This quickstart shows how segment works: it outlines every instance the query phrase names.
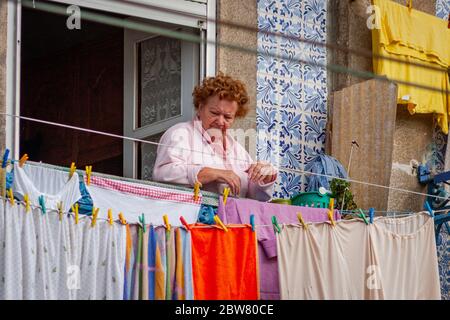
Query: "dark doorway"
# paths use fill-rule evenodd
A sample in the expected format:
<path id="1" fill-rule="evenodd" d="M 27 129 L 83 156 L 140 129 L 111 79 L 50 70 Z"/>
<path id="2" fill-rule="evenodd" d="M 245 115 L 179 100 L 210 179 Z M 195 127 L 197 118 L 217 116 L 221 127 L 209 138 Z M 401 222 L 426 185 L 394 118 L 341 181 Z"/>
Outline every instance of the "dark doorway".
<path id="1" fill-rule="evenodd" d="M 123 29 L 82 20 L 81 30 L 69 30 L 66 26 L 67 16 L 58 15 L 32 9 L 23 8 L 22 21 L 21 90 L 21 115 L 45 120 L 122 135 L 123 127 Z M 95 134 L 93 134 L 22 120 L 20 134 L 20 154 L 27 153 L 32 161 L 39 161 L 69 167 L 71 162 L 75 162 L 78 168 L 83 169 L 85 165 L 92 165 L 94 171 L 122 176 L 123 169 L 123 140 Z"/>

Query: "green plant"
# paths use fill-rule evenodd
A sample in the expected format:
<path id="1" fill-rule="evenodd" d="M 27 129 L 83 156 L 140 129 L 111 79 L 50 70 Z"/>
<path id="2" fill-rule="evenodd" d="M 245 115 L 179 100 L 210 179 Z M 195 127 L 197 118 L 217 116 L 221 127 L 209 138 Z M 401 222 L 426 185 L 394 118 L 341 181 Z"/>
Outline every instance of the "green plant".
<path id="1" fill-rule="evenodd" d="M 344 199 L 344 210 L 353 210 L 357 209 L 357 205 L 354 201 L 352 192 L 350 190 L 350 183 L 346 181 L 339 179 L 333 179 L 330 184 L 330 188 L 332 193 L 332 197 L 335 198 L 335 208 L 340 209 L 342 208 L 342 203 Z"/>

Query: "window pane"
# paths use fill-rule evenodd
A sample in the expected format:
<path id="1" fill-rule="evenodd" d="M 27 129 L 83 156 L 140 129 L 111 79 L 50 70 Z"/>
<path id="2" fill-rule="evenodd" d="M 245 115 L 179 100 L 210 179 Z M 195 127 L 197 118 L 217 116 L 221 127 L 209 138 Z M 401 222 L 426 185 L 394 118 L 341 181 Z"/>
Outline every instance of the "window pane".
<path id="1" fill-rule="evenodd" d="M 139 154 L 138 155 L 138 159 L 139 163 L 138 166 L 139 170 L 138 173 L 138 177 L 143 180 L 152 180 L 152 173 L 156 158 L 157 152 L 157 145 L 150 144 L 146 143 L 139 143 L 140 145 L 138 149 Z M 145 139 L 146 140 L 154 142 L 158 142 L 164 133 L 164 132 L 157 134 L 152 136 Z"/>
<path id="2" fill-rule="evenodd" d="M 138 125 L 141 127 L 172 118 L 181 115 L 181 44 L 180 40 L 167 38 L 159 36 L 148 39 L 140 42 L 138 47 L 139 55 L 139 82 Z"/>

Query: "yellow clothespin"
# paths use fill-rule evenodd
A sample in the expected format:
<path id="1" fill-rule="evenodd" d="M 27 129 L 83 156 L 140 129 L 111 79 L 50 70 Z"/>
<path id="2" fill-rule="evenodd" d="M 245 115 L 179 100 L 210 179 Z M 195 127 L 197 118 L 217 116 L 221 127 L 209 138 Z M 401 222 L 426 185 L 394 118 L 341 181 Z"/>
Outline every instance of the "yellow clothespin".
<path id="1" fill-rule="evenodd" d="M 112 226 L 114 221 L 113 218 L 112 209 L 108 209 L 108 221 L 111 226 Z"/>
<path id="2" fill-rule="evenodd" d="M 58 205 L 57 208 L 58 206 L 59 221 L 62 221 L 63 215 L 63 211 L 62 206 L 63 208 L 63 203 L 61 200 L 59 203 L 58 201 Z"/>
<path id="3" fill-rule="evenodd" d="M 87 180 L 86 184 L 89 185 L 90 185 L 90 182 L 92 170 L 92 166 L 86 166 L 86 172 Z"/>
<path id="4" fill-rule="evenodd" d="M 194 185 L 194 201 L 197 201 L 198 199 L 200 189 L 201 185 L 201 184 L 198 180 Z"/>
<path id="5" fill-rule="evenodd" d="M 300 222 L 305 229 L 308 229 L 308 227 L 306 223 L 304 221 L 301 213 L 299 212 L 298 211 L 297 216 Z"/>
<path id="6" fill-rule="evenodd" d="M 119 219 L 122 224 L 125 225 L 127 224 L 127 222 L 123 216 L 122 212 L 120 212 L 118 216 L 119 216 Z"/>
<path id="7" fill-rule="evenodd" d="M 333 212 L 332 210 L 328 210 L 328 217 L 333 227 L 334 225 L 335 227 L 335 222 L 333 218 Z"/>
<path id="8" fill-rule="evenodd" d="M 71 165 L 69 173 L 69 178 L 73 178 L 72 177 L 76 170 L 76 167 L 74 162 L 72 162 Z"/>
<path id="9" fill-rule="evenodd" d="M 410 11 L 412 8 L 412 0 L 407 0 L 407 6 Z"/>
<path id="10" fill-rule="evenodd" d="M 225 232 L 228 232 L 228 230 L 226 226 L 225 226 L 217 214 L 216 216 L 215 214 L 214 219 L 214 220 L 218 226 L 219 225 Z"/>
<path id="11" fill-rule="evenodd" d="M 75 224 L 78 224 L 79 220 L 79 210 L 78 212 L 79 206 L 77 202 L 73 207 L 72 205 L 72 211 L 75 215 Z"/>
<path id="12" fill-rule="evenodd" d="M 331 197 L 329 204 L 329 206 L 330 210 L 334 211 L 334 200 L 336 199 L 332 198 Z"/>
<path id="13" fill-rule="evenodd" d="M 13 205 L 14 207 L 15 202 L 12 189 L 11 187 L 8 191 L 9 200 L 12 207 Z"/>
<path id="14" fill-rule="evenodd" d="M 27 194 L 24 195 L 24 200 L 26 208 L 26 212 L 28 213 L 31 209 L 30 208 L 30 204 L 29 195 Z"/>
<path id="15" fill-rule="evenodd" d="M 169 223 L 168 217 L 167 214 L 163 216 L 163 220 L 166 228 L 167 228 L 167 231 L 170 231 L 171 227 Z"/>
<path id="16" fill-rule="evenodd" d="M 93 211 L 92 218 L 91 227 L 94 227 L 96 224 L 98 213 L 99 212 L 99 208 L 94 208 L 93 206 Z"/>
<path id="17" fill-rule="evenodd" d="M 225 187 L 227 188 L 224 188 L 223 195 L 223 204 L 226 205 L 226 203 L 228 196 L 230 192 L 230 188 L 229 187 Z"/>
<path id="18" fill-rule="evenodd" d="M 27 154 L 25 154 L 20 158 L 19 162 L 19 166 L 22 167 L 29 158 Z"/>

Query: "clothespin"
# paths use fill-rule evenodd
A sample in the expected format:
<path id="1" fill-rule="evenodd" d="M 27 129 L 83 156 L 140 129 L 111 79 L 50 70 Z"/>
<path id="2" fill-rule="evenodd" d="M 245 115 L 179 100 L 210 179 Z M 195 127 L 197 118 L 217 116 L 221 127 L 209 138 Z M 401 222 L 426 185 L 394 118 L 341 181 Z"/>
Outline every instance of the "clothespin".
<path id="1" fill-rule="evenodd" d="M 197 201 L 198 200 L 201 184 L 198 180 L 194 185 L 194 201 Z"/>
<path id="2" fill-rule="evenodd" d="M 360 212 L 359 217 L 363 219 L 366 225 L 370 224 L 369 223 L 366 218 L 365 215 L 365 213 L 361 210 L 363 209 L 359 209 Z"/>
<path id="3" fill-rule="evenodd" d="M 223 195 L 223 204 L 226 205 L 226 203 L 228 196 L 230 192 L 230 188 L 229 187 L 225 187 L 227 188 L 224 188 Z"/>
<path id="4" fill-rule="evenodd" d="M 280 226 L 279 228 L 278 222 L 276 216 L 272 216 L 272 222 L 274 229 L 275 232 L 280 233 L 281 231 Z"/>
<path id="5" fill-rule="evenodd" d="M 334 198 L 330 198 L 329 206 L 330 210 L 334 211 L 334 201 L 335 199 Z"/>
<path id="6" fill-rule="evenodd" d="M 59 203 L 58 201 L 58 205 L 57 208 L 58 206 L 59 221 L 62 221 L 63 216 L 63 212 L 62 208 L 63 204 L 61 200 Z"/>
<path id="7" fill-rule="evenodd" d="M 407 0 L 407 6 L 410 11 L 412 8 L 412 0 Z"/>
<path id="8" fill-rule="evenodd" d="M 449 11 L 448 20 L 448 29 L 450 29 L 450 13 Z"/>
<path id="9" fill-rule="evenodd" d="M 143 212 L 142 214 L 139 218 L 140 223 L 142 224 L 143 231 L 145 234 L 146 230 L 145 217 L 144 213 Z"/>
<path id="10" fill-rule="evenodd" d="M 251 214 L 250 217 L 250 222 L 252 229 L 253 233 L 255 230 L 255 218 L 254 214 Z"/>
<path id="11" fill-rule="evenodd" d="M 42 213 L 42 214 L 46 214 L 46 212 L 45 199 L 43 195 L 40 195 L 38 199 L 40 207 L 41 207 Z"/>
<path id="12" fill-rule="evenodd" d="M 27 154 L 25 154 L 20 158 L 19 162 L 19 166 L 22 167 L 29 158 Z"/>
<path id="13" fill-rule="evenodd" d="M 219 225 L 225 232 L 228 232 L 228 228 L 225 226 L 217 214 L 216 216 L 215 214 L 214 219 L 214 220 L 218 226 Z"/>
<path id="14" fill-rule="evenodd" d="M 74 162 L 72 162 L 71 165 L 69 173 L 69 178 L 73 178 L 72 177 L 76 170 L 76 167 Z"/>
<path id="15" fill-rule="evenodd" d="M 370 224 L 373 224 L 374 214 L 374 208 L 370 208 L 369 211 L 369 216 Z"/>
<path id="16" fill-rule="evenodd" d="M 305 229 L 308 229 L 308 227 L 306 223 L 304 221 L 301 213 L 300 212 L 298 213 L 297 214 L 298 219 L 302 225 Z"/>
<path id="17" fill-rule="evenodd" d="M 91 227 L 94 227 L 96 225 L 99 209 L 100 208 L 94 208 L 93 206 L 93 211 L 92 218 Z M 76 219 L 76 223 L 78 223 L 77 217 Z"/>
<path id="18" fill-rule="evenodd" d="M 171 227 L 169 223 L 168 217 L 167 214 L 163 216 L 163 218 L 164 224 L 168 232 L 169 230 L 170 232 Z"/>
<path id="19" fill-rule="evenodd" d="M 425 208 L 429 213 L 430 216 L 434 218 L 434 216 L 435 216 L 433 211 L 431 207 L 428 202 L 429 201 L 425 201 L 425 205 L 424 203 Z"/>
<path id="20" fill-rule="evenodd" d="M 7 192 L 8 194 L 9 199 L 11 206 L 14 206 L 15 202 L 13 192 L 11 187 Z"/>
<path id="21" fill-rule="evenodd" d="M 191 230 L 186 220 L 185 220 L 183 216 L 180 216 L 180 220 L 187 230 L 189 231 Z"/>
<path id="22" fill-rule="evenodd" d="M 122 224 L 125 225 L 127 224 L 127 222 L 123 216 L 122 212 L 120 212 L 118 216 L 119 216 L 119 219 Z"/>
<path id="23" fill-rule="evenodd" d="M 2 168 L 6 168 L 9 155 L 10 150 L 7 148 L 6 148 L 3 156 L 2 167 Z"/>
<path id="24" fill-rule="evenodd" d="M 92 166 L 86 166 L 86 170 L 85 168 L 86 172 L 87 180 L 86 184 L 89 185 L 90 185 L 90 182 L 92 170 Z"/>
<path id="25" fill-rule="evenodd" d="M 24 196 L 24 200 L 27 214 L 29 211 L 30 213 L 31 208 L 30 207 L 30 203 L 29 196 L 30 195 L 26 194 Z"/>
<path id="26" fill-rule="evenodd" d="M 108 221 L 111 226 L 113 226 L 114 221 L 113 218 L 112 209 L 108 209 Z"/>
<path id="27" fill-rule="evenodd" d="M 335 227 L 335 222 L 333 218 L 333 211 L 329 209 L 328 212 L 328 217 L 333 227 L 334 225 Z"/>
<path id="28" fill-rule="evenodd" d="M 72 209 L 73 214 L 74 212 L 75 218 L 75 224 L 78 224 L 79 220 L 79 206 L 77 202 L 75 205 L 71 207 Z M 95 209 L 93 206 L 92 211 L 93 209 L 93 215 L 95 211 L 94 209 Z"/>

